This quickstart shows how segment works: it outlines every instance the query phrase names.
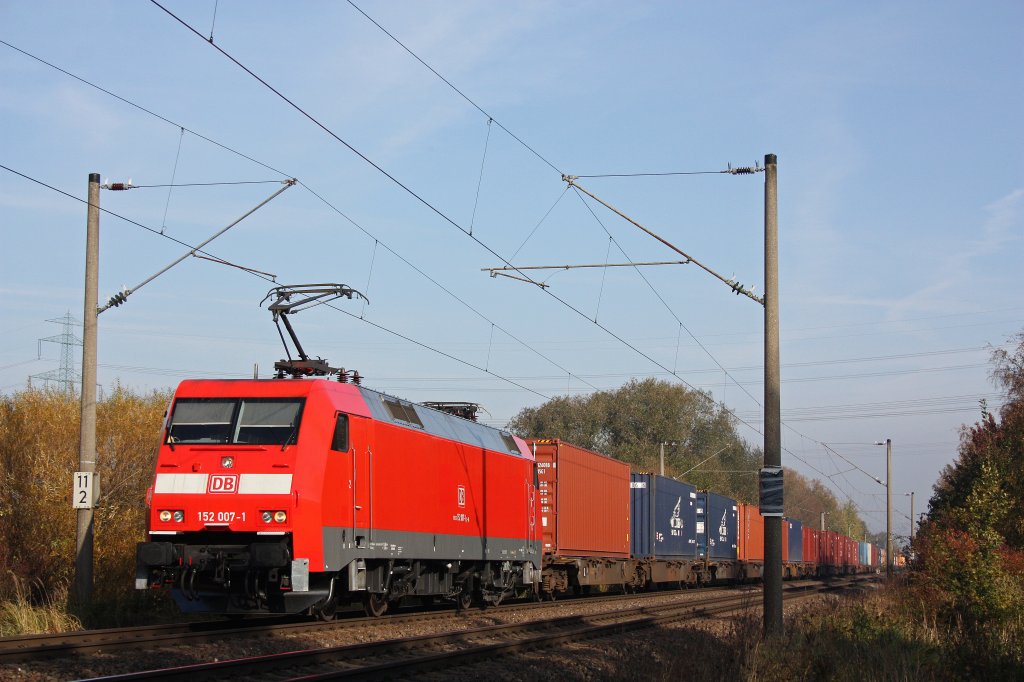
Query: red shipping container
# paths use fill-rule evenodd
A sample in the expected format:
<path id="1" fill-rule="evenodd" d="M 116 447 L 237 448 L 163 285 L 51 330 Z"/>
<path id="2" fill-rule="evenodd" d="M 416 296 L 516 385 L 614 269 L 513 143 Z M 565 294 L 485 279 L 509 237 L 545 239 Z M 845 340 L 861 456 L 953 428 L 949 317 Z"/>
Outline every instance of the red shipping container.
<path id="1" fill-rule="evenodd" d="M 764 520 L 760 515 L 759 507 L 741 502 L 737 504 L 738 527 L 737 556 L 740 561 L 764 561 Z"/>
<path id="2" fill-rule="evenodd" d="M 817 535 L 817 531 L 805 524 L 802 529 L 803 540 L 802 541 L 802 554 L 804 563 L 813 563 L 815 564 L 819 562 L 819 548 Z"/>
<path id="3" fill-rule="evenodd" d="M 535 452 L 539 478 L 540 520 L 543 553 L 559 556 L 596 556 L 614 558 L 628 558 L 630 551 L 630 468 L 627 463 L 554 439 L 526 441 Z"/>
<path id="4" fill-rule="evenodd" d="M 823 552 L 822 563 L 827 566 L 834 567 L 840 566 L 841 552 L 838 533 L 826 530 L 822 532 L 823 544 Z"/>
<path id="5" fill-rule="evenodd" d="M 782 537 L 782 560 L 784 564 L 789 561 L 789 522 L 784 518 L 781 519 Z"/>

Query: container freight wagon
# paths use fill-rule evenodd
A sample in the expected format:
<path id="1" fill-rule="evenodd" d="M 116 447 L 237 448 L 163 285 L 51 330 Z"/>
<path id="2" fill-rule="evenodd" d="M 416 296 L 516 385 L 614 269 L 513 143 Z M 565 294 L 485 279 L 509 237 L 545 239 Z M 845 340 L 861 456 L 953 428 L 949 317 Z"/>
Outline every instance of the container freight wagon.
<path id="1" fill-rule="evenodd" d="M 789 561 L 789 551 L 790 547 L 789 542 L 789 527 L 784 518 L 782 518 L 780 525 L 782 538 L 781 539 L 781 550 L 783 566 L 785 566 Z M 784 567 L 783 578 L 787 575 Z M 759 508 L 755 506 L 755 510 L 759 512 Z"/>
<path id="2" fill-rule="evenodd" d="M 759 579 L 763 576 L 764 568 L 764 521 L 757 506 L 741 502 L 737 504 L 738 531 L 737 536 L 737 557 L 740 563 L 740 579 Z"/>
<path id="3" fill-rule="evenodd" d="M 803 523 L 797 520 L 788 518 L 784 518 L 782 523 L 784 531 L 784 577 L 799 577 L 805 575 L 803 554 L 804 536 Z"/>
<path id="4" fill-rule="evenodd" d="M 534 458 L 523 441 L 496 429 L 348 383 L 323 380 L 196 380 L 179 384 L 163 429 L 153 485 L 149 492 L 148 541 L 138 545 L 136 588 L 168 588 L 184 610 L 230 613 L 314 613 L 329 619 L 339 605 L 360 600 L 376 616 L 405 596 L 438 597 L 467 602 L 474 597 L 493 604 L 505 597 L 533 592 L 539 587 L 541 554 L 535 523 Z"/>
<path id="5" fill-rule="evenodd" d="M 871 563 L 871 559 L 870 544 L 866 542 L 860 542 L 858 545 L 858 559 L 861 566 L 865 568 L 870 567 Z"/>
<path id="6" fill-rule="evenodd" d="M 805 525 L 802 529 L 802 567 L 806 575 L 817 575 L 821 561 L 821 544 L 820 531 Z"/>
<path id="7" fill-rule="evenodd" d="M 527 442 L 537 458 L 539 507 L 538 513 L 544 558 L 542 589 L 548 595 L 602 585 L 637 586 L 642 583 L 630 554 L 630 469 L 627 463 L 554 439 L 540 439 Z"/>
<path id="8" fill-rule="evenodd" d="M 646 583 L 676 583 L 695 584 L 703 579 L 703 562 L 698 559 L 696 532 L 697 490 L 692 485 L 654 474 L 632 473 L 630 481 L 631 515 L 630 543 L 632 555 L 638 562 L 638 569 L 645 572 Z"/>
<path id="9" fill-rule="evenodd" d="M 738 512 L 736 500 L 708 491 L 699 491 L 697 499 L 696 532 L 698 555 L 703 558 L 711 580 L 737 579 L 741 577 L 737 556 Z"/>
<path id="10" fill-rule="evenodd" d="M 854 574 L 859 572 L 859 567 L 861 563 L 859 557 L 859 543 L 855 540 L 847 536 L 842 537 L 845 547 L 845 562 L 844 567 L 846 573 Z"/>
<path id="11" fill-rule="evenodd" d="M 826 576 L 836 573 L 838 554 L 837 534 L 832 531 L 820 531 L 819 539 L 820 543 L 819 570 L 819 575 Z"/>

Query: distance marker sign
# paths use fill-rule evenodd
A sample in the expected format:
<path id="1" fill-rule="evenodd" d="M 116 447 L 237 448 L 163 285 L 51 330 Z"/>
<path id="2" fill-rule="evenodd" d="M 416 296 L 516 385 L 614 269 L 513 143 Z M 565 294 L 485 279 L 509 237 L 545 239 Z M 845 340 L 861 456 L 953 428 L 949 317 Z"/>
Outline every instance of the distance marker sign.
<path id="1" fill-rule="evenodd" d="M 73 475 L 73 496 L 72 500 L 74 509 L 86 509 L 95 508 L 99 495 L 99 476 L 94 472 L 75 472 Z"/>

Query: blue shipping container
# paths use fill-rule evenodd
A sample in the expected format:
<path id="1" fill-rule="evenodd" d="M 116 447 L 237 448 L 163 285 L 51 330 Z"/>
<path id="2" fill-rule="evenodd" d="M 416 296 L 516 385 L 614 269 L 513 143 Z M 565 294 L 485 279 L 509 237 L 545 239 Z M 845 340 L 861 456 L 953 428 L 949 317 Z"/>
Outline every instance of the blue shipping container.
<path id="1" fill-rule="evenodd" d="M 693 558 L 697 556 L 696 525 L 697 494 L 695 486 L 657 475 L 632 473 L 631 478 L 631 554 L 637 558 Z"/>
<path id="2" fill-rule="evenodd" d="M 696 528 L 698 555 L 712 559 L 737 559 L 738 518 L 736 501 L 713 492 L 701 491 L 697 497 Z"/>
<path id="3" fill-rule="evenodd" d="M 788 523 L 788 558 L 790 562 L 803 562 L 802 549 L 803 545 L 802 522 L 794 519 L 785 518 L 783 523 Z"/>
<path id="4" fill-rule="evenodd" d="M 863 566 L 868 566 L 871 564 L 870 557 L 870 543 L 862 542 L 858 543 L 859 553 L 858 551 L 859 564 Z"/>

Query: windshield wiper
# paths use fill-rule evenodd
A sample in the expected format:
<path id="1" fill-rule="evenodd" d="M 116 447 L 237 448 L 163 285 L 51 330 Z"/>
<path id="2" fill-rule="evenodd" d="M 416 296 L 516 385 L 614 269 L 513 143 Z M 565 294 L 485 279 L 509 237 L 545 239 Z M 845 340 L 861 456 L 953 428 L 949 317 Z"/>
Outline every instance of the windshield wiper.
<path id="1" fill-rule="evenodd" d="M 283 444 L 282 443 L 281 452 L 285 451 L 288 445 L 291 444 L 292 438 L 296 436 L 299 425 L 297 422 L 292 428 Z"/>

